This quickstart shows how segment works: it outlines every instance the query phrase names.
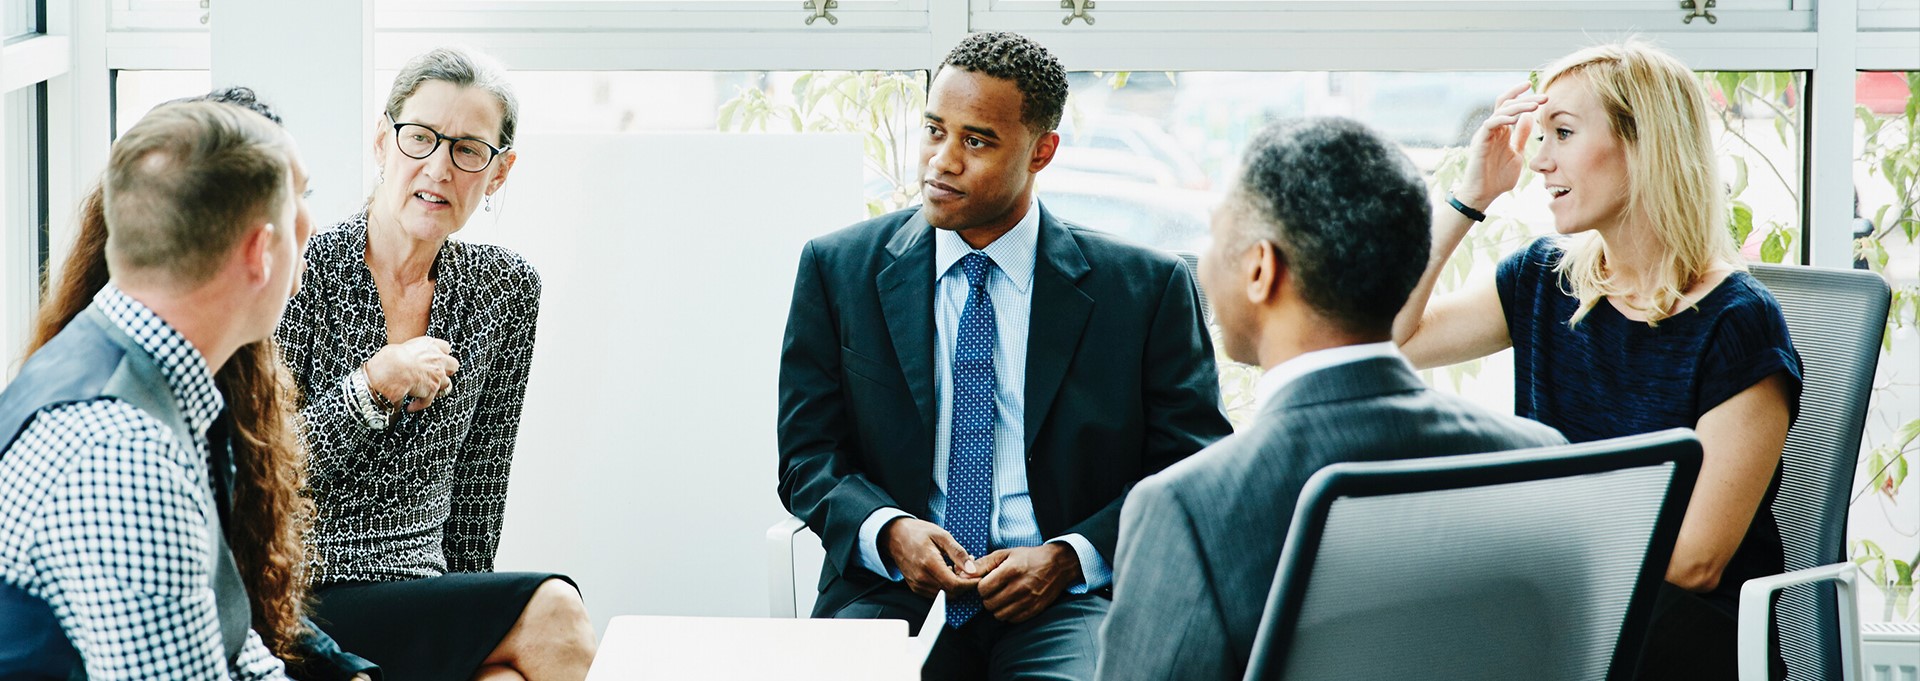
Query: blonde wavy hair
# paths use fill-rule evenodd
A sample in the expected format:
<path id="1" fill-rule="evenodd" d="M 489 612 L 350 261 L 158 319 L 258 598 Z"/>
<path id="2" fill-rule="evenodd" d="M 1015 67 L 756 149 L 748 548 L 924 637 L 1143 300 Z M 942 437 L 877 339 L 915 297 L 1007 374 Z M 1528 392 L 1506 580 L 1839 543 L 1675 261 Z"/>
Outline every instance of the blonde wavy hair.
<path id="1" fill-rule="evenodd" d="M 1627 179 L 1627 219 L 1646 228 L 1645 236 L 1658 241 L 1665 265 L 1654 272 L 1656 286 L 1637 308 L 1653 324 L 1669 316 L 1686 291 L 1717 265 L 1746 269 L 1727 228 L 1726 196 L 1718 178 L 1717 161 L 1707 127 L 1709 118 L 1707 97 L 1692 71 L 1671 54 L 1636 39 L 1586 48 L 1561 59 L 1542 70 L 1540 91 L 1563 78 L 1580 75 L 1604 108 L 1615 138 L 1624 148 Z M 1600 233 L 1590 231 L 1567 240 L 1565 254 L 1556 267 L 1563 287 L 1581 303 L 1568 323 L 1577 325 L 1602 298 L 1630 293 L 1632 282 L 1617 281 L 1608 268 L 1608 245 Z"/>

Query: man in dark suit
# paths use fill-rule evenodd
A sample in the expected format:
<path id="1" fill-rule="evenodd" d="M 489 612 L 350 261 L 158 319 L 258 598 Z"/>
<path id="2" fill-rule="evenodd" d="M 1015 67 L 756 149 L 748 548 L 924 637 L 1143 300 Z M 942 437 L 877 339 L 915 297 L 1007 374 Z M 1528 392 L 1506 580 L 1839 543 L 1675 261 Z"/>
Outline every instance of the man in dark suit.
<path id="1" fill-rule="evenodd" d="M 1220 408 L 1215 362 L 1189 273 L 1179 258 L 1057 220 L 1035 201 L 1034 178 L 1053 159 L 1067 87 L 1064 69 L 1040 45 L 1016 34 L 975 34 L 954 49 L 935 72 L 925 114 L 921 161 L 924 206 L 860 223 L 808 243 L 802 255 L 780 363 L 780 492 L 786 507 L 822 537 L 827 555 L 814 617 L 919 619 L 940 591 L 949 595 L 948 625 L 924 671 L 929 678 L 1088 678 L 1097 657 L 1094 634 L 1108 606 L 1107 590 L 1122 501 L 1134 483 L 1231 432 Z"/>
<path id="2" fill-rule="evenodd" d="M 1421 174 L 1393 144 L 1357 123 L 1339 118 L 1277 123 L 1254 141 L 1237 184 L 1214 214 L 1212 243 L 1199 266 L 1229 357 L 1268 368 L 1256 388 L 1257 419 L 1241 432 L 1139 484 L 1124 507 L 1112 608 L 1101 635 L 1100 679 L 1242 679 L 1300 489 L 1311 475 L 1326 464 L 1495 451 L 1565 443 L 1553 429 L 1514 416 L 1496 415 L 1425 387 L 1390 340 L 1395 317 L 1427 267 L 1430 209 Z"/>

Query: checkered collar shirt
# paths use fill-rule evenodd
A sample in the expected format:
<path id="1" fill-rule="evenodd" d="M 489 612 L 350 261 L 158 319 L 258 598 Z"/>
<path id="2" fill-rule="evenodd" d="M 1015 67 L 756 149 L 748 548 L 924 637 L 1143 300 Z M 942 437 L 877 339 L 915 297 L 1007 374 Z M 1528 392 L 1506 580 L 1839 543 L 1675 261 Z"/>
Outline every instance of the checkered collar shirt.
<path id="1" fill-rule="evenodd" d="M 194 449 L 185 449 L 166 424 L 124 402 L 110 398 L 62 405 L 38 413 L 0 460 L 0 579 L 47 602 L 83 659 L 89 679 L 285 679 L 283 666 L 251 631 L 234 669 L 225 658 L 210 576 L 215 562 L 208 520 L 217 513 L 207 485 L 207 430 L 225 406 L 204 357 L 180 334 L 146 306 L 110 284 L 95 295 L 93 306 L 153 357 L 193 435 Z"/>
<path id="2" fill-rule="evenodd" d="M 212 372 L 200 352 L 180 334 L 145 305 L 127 295 L 111 283 L 95 294 L 94 303 L 108 320 L 115 324 L 152 357 L 165 378 L 198 447 L 204 451 L 207 446 L 207 431 L 225 406 L 223 398 L 216 387 Z"/>

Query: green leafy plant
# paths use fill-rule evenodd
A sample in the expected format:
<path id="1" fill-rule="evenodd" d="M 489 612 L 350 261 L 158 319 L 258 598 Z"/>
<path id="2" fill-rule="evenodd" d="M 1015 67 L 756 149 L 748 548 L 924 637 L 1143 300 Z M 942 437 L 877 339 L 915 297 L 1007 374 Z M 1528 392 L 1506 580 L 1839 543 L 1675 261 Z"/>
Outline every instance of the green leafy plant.
<path id="1" fill-rule="evenodd" d="M 1885 182 L 1893 190 L 1890 202 L 1867 209 L 1874 230 L 1854 241 L 1856 258 L 1887 278 L 1894 288 L 1882 353 L 1892 353 L 1895 330 L 1914 327 L 1920 312 L 1920 286 L 1902 283 L 1902 277 L 1912 282 L 1920 273 L 1888 271 L 1892 251 L 1902 246 L 1911 249 L 1920 235 L 1920 136 L 1915 124 L 1920 115 L 1920 72 L 1906 74 L 1908 101 L 1903 112 L 1882 116 L 1863 106 L 1856 108 L 1856 118 L 1864 139 L 1859 157 L 1869 176 Z M 1917 518 L 1913 500 L 1900 498 L 1916 456 L 1920 456 L 1920 416 L 1913 414 L 1882 414 L 1896 421 L 1906 419 L 1885 442 L 1871 443 L 1862 459 L 1859 480 L 1863 481 L 1851 500 L 1858 512 L 1873 508 L 1888 514 L 1893 531 L 1910 538 L 1920 533 L 1920 522 L 1913 533 L 1904 532 L 1895 518 Z M 1897 537 L 1858 538 L 1851 546 L 1851 557 L 1883 595 L 1883 618 L 1895 621 L 1914 621 L 1920 617 L 1920 599 L 1914 591 L 1914 566 L 1920 563 L 1920 549 L 1910 556 L 1891 555 L 1884 547 Z M 1891 380 L 1874 387 L 1876 401 L 1889 397 L 1894 390 L 1914 387 L 1914 383 L 1898 384 Z M 1883 365 L 1890 356 L 1882 354 Z"/>
<path id="2" fill-rule="evenodd" d="M 1762 262 L 1778 264 L 1788 259 L 1799 231 L 1779 218 L 1768 218 L 1756 225 L 1754 208 L 1744 199 L 1752 183 L 1753 160 L 1757 160 L 1763 181 L 1773 190 L 1782 192 L 1791 199 L 1796 216 L 1801 203 L 1800 188 L 1798 168 L 1779 166 L 1752 136 L 1744 120 L 1755 114 L 1770 120 L 1780 146 L 1786 151 L 1785 158 L 1799 160 L 1804 121 L 1799 105 L 1804 77 L 1793 72 L 1703 72 L 1697 75 L 1704 89 L 1717 101 L 1712 109 L 1720 121 L 1719 134 L 1733 166 L 1732 176 L 1727 178 L 1729 223 L 1736 244 L 1746 244 L 1758 228 L 1762 236 L 1760 252 Z"/>
<path id="3" fill-rule="evenodd" d="M 779 96 L 768 86 L 743 87 L 718 109 L 718 129 L 731 132 L 820 132 L 853 134 L 862 137 L 866 173 L 883 181 L 881 189 L 866 196 L 868 215 L 875 216 L 908 206 L 919 193 L 918 162 L 910 146 L 925 104 L 925 72 L 862 71 L 858 72 L 819 71 L 801 74 L 793 80 L 784 98 Z"/>

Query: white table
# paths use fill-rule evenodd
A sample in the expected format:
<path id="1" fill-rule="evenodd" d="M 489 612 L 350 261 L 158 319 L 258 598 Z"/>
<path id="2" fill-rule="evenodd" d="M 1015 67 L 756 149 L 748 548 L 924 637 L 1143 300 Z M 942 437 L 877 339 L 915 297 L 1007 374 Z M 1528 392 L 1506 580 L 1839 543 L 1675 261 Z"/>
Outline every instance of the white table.
<path id="1" fill-rule="evenodd" d="M 588 676 L 588 681 L 664 680 L 761 681 L 767 680 L 908 681 L 920 678 L 920 669 L 945 623 L 945 595 L 936 598 L 918 637 L 909 636 L 907 622 L 896 620 L 856 620 L 631 616 L 612 618 Z"/>

